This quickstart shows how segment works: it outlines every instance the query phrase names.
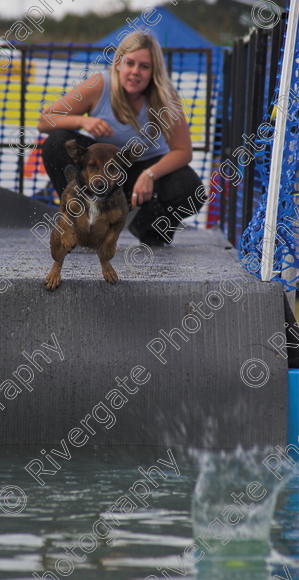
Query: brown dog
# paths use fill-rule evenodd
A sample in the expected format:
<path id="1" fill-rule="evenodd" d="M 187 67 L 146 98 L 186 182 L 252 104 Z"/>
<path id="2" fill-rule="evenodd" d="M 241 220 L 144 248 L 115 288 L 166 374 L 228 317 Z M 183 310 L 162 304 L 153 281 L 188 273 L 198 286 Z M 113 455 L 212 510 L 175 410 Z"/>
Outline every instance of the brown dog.
<path id="1" fill-rule="evenodd" d="M 65 146 L 76 167 L 69 165 L 68 184 L 62 194 L 59 219 L 51 234 L 51 252 L 54 263 L 44 282 L 45 287 L 49 290 L 53 290 L 58 287 L 61 282 L 61 270 L 65 256 L 77 245 L 83 246 L 95 249 L 99 257 L 104 278 L 108 283 L 116 283 L 118 279 L 117 273 L 109 262 L 114 256 L 119 235 L 124 226 L 128 212 L 128 204 L 121 185 L 116 184 L 120 181 L 120 176 L 112 178 L 108 177 L 103 167 L 114 160 L 119 166 L 122 162 L 116 155 L 118 149 L 114 145 L 97 143 L 85 148 L 81 147 L 74 139 L 66 142 Z"/>

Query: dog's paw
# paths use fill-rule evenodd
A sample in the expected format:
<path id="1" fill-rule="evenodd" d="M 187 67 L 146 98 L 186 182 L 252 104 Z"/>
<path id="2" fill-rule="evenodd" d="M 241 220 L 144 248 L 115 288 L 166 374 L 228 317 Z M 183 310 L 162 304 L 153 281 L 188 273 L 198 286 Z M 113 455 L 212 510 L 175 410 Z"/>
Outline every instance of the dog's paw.
<path id="1" fill-rule="evenodd" d="M 103 275 L 105 280 L 109 283 L 111 284 L 115 284 L 118 280 L 118 276 L 116 272 L 113 267 L 109 264 L 103 271 Z"/>
<path id="2" fill-rule="evenodd" d="M 58 273 L 54 274 L 50 272 L 46 277 L 43 283 L 44 287 L 48 290 L 50 291 L 54 291 L 61 283 L 61 277 Z"/>

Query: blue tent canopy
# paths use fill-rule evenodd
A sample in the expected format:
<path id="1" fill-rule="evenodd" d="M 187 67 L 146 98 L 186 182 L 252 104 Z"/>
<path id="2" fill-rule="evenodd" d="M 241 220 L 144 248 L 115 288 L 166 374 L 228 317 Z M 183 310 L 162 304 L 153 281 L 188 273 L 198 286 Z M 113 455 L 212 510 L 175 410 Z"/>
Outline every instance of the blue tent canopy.
<path id="1" fill-rule="evenodd" d="M 139 29 L 144 29 L 148 28 L 152 34 L 156 37 L 162 47 L 198 49 L 203 48 L 214 48 L 213 44 L 202 36 L 195 30 L 178 18 L 168 10 L 162 6 L 156 6 L 156 12 L 150 17 L 152 22 L 159 19 L 156 25 L 150 26 L 143 21 L 140 14 L 137 25 Z M 96 47 L 107 47 L 111 45 L 117 46 L 127 33 L 133 32 L 134 28 L 130 28 L 127 22 L 124 25 L 96 42 L 89 45 Z M 190 70 L 197 70 L 200 68 L 199 63 L 199 56 L 196 54 L 182 54 L 180 55 L 176 54 L 173 61 L 173 70 Z M 74 54 L 73 60 L 82 62 L 86 62 L 87 52 L 79 52 Z M 91 62 L 101 55 L 103 56 L 102 63 L 106 62 L 102 50 L 88 54 Z M 109 53 L 109 58 L 113 58 L 113 50 L 112 47 Z"/>

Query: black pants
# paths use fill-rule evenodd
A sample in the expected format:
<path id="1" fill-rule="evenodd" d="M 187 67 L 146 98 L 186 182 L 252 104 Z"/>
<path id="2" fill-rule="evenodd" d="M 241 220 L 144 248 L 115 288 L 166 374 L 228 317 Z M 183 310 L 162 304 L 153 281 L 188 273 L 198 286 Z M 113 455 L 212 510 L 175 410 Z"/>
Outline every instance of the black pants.
<path id="1" fill-rule="evenodd" d="M 173 216 L 173 212 L 180 206 L 192 213 L 192 207 L 199 211 L 205 200 L 201 180 L 193 169 L 188 165 L 169 174 L 155 181 L 154 190 L 157 197 L 157 202 L 145 202 L 134 219 L 133 229 L 135 234 L 141 239 L 146 232 L 153 232 L 151 225 L 159 216 L 165 216 L 172 227 L 179 226 L 179 219 Z M 42 154 L 44 165 L 54 187 L 60 196 L 66 186 L 66 179 L 63 171 L 67 165 L 73 163 L 66 150 L 64 145 L 67 140 L 74 139 L 83 147 L 87 147 L 97 141 L 74 131 L 62 129 L 54 129 L 42 146 Z M 126 168 L 127 179 L 123 186 L 124 191 L 129 203 L 134 185 L 138 177 L 143 170 L 157 162 L 162 156 L 157 156 L 144 161 L 136 161 L 130 168 Z M 181 217 L 187 217 L 188 213 L 182 213 Z M 190 196 L 192 199 L 191 206 L 188 200 Z"/>

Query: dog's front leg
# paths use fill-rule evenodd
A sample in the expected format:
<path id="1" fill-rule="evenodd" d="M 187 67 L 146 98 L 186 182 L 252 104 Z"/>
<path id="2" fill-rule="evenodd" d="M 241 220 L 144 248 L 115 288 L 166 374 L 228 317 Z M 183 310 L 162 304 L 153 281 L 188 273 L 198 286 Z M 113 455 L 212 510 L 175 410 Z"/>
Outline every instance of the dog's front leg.
<path id="1" fill-rule="evenodd" d="M 114 284 L 118 281 L 118 276 L 116 272 L 112 266 L 109 261 L 112 259 L 115 254 L 116 250 L 116 244 L 121 231 L 124 226 L 124 222 L 122 219 L 121 221 L 111 225 L 109 230 L 103 242 L 100 247 L 97 251 L 101 264 L 102 268 L 102 272 L 105 280 L 109 283 Z"/>
<path id="2" fill-rule="evenodd" d="M 66 228 L 62 234 L 54 228 L 51 233 L 51 252 L 54 262 L 50 271 L 46 277 L 44 281 L 44 285 L 47 290 L 53 291 L 60 285 L 61 281 L 61 271 L 64 259 L 67 253 L 69 253 L 76 245 L 76 238 L 73 226 L 69 226 L 72 229 Z"/>

